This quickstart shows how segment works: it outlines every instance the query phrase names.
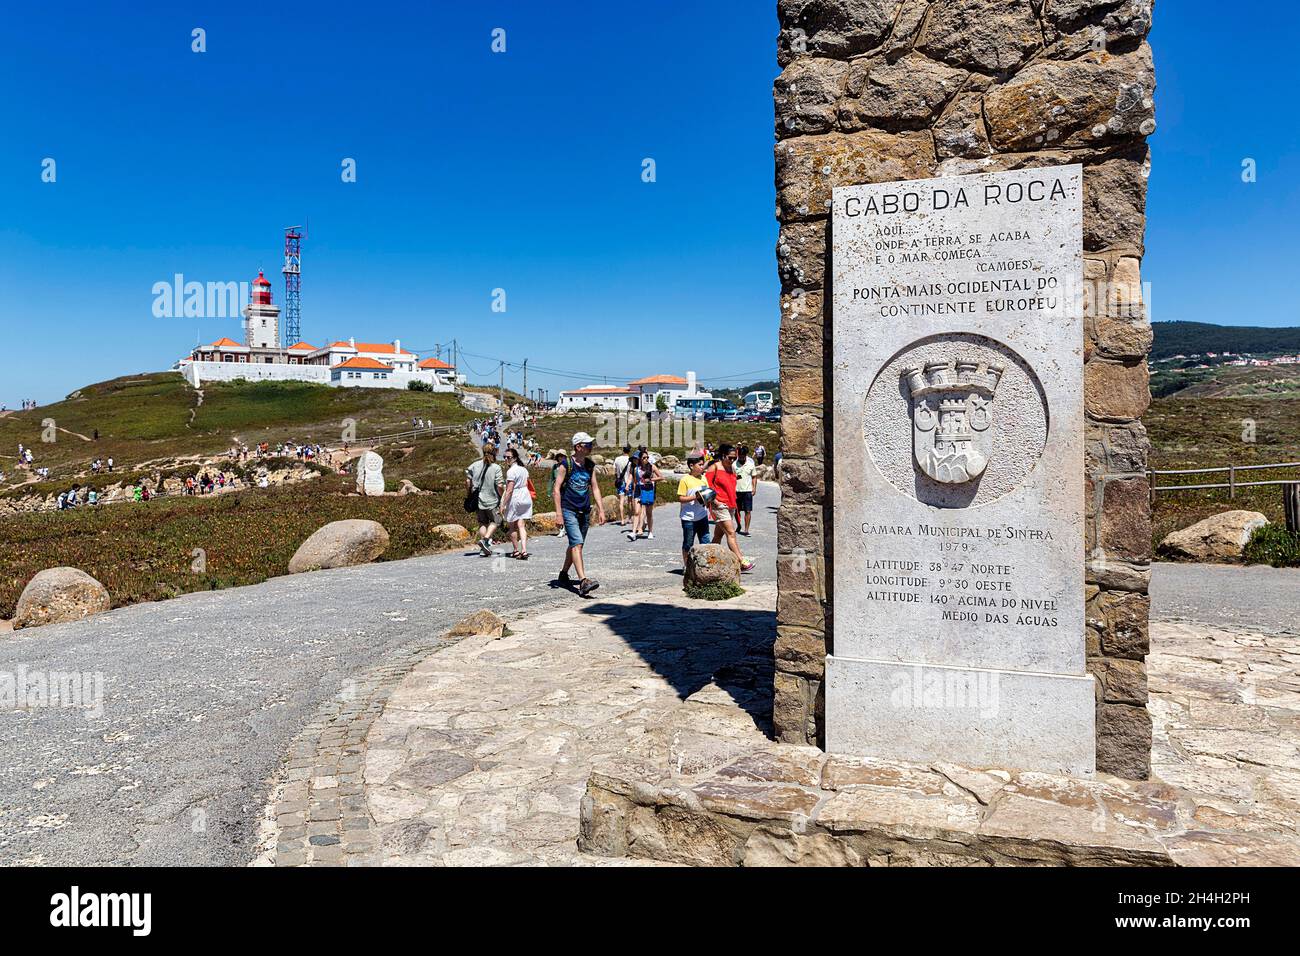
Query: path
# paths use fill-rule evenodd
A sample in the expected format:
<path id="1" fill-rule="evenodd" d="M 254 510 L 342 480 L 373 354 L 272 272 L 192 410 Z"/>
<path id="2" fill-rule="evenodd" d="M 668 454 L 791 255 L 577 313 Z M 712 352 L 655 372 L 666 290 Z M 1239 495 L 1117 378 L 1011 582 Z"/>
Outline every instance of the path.
<path id="1" fill-rule="evenodd" d="M 119 609 L 86 621 L 16 632 L 0 641 L 0 674 L 49 679 L 52 672 L 97 674 L 103 680 L 103 714 L 47 706 L 24 710 L 0 710 L 0 864 L 23 862 L 72 865 L 145 864 L 242 864 L 253 858 L 269 778 L 279 769 L 292 741 L 334 699 L 375 668 L 438 646 L 437 637 L 459 617 L 486 606 L 508 617 L 576 604 L 576 595 L 549 585 L 562 560 L 562 537 L 533 539 L 531 562 L 484 558 L 462 552 L 272 579 L 263 584 Z M 659 538 L 631 543 L 613 527 L 593 528 L 589 552 L 591 573 L 602 582 L 596 600 L 679 583 L 680 537 L 675 505 L 658 509 Z M 742 543 L 759 561 L 753 581 L 774 581 L 776 486 L 762 482 L 756 498 L 755 535 Z"/>
<path id="2" fill-rule="evenodd" d="M 1152 617 L 1158 620 L 1199 622 L 1222 627 L 1254 629 L 1274 634 L 1300 634 L 1300 569 L 1276 569 L 1265 566 L 1242 566 L 1162 563 L 1155 566 L 1151 585 Z"/>

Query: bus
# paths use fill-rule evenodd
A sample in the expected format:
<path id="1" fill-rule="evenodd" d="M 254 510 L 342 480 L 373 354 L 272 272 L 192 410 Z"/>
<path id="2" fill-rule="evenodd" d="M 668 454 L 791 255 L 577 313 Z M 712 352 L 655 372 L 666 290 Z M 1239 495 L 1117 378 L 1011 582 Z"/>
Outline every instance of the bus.
<path id="1" fill-rule="evenodd" d="M 730 407 L 730 403 L 723 399 L 707 398 L 677 398 L 672 409 L 675 415 L 698 419 L 707 419 L 719 415 Z"/>
<path id="2" fill-rule="evenodd" d="M 744 395 L 744 407 L 747 414 L 765 414 L 773 409 L 773 393 L 769 391 L 752 391 Z"/>

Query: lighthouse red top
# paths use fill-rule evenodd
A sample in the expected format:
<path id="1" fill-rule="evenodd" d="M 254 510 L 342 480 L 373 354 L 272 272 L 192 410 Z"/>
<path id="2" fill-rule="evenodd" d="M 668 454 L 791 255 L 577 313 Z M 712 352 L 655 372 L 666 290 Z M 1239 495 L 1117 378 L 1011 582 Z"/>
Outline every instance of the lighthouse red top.
<path id="1" fill-rule="evenodd" d="M 253 284 L 252 300 L 254 304 L 271 304 L 271 283 L 265 277 L 260 269 L 259 273 Z"/>

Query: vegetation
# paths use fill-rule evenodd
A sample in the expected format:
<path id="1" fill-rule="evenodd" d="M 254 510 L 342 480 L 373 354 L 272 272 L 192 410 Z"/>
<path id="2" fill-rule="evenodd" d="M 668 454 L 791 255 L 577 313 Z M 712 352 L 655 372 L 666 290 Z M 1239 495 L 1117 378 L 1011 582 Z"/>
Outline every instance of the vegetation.
<path id="1" fill-rule="evenodd" d="M 1300 352 L 1300 328 L 1278 328 L 1239 326 L 1226 326 L 1197 322 L 1176 321 L 1153 323 L 1154 342 L 1150 358 L 1155 361 L 1179 355 L 1188 355 L 1227 351 L 1260 355 Z"/>
<path id="2" fill-rule="evenodd" d="M 1250 564 L 1269 564 L 1275 567 L 1300 568 L 1300 535 L 1289 532 L 1284 525 L 1270 523 L 1264 527 L 1256 529 L 1243 552 L 1243 559 Z"/>
<path id="3" fill-rule="evenodd" d="M 729 581 L 718 581 L 706 585 L 686 584 L 685 591 L 688 598 L 712 601 L 726 600 L 738 596 L 746 592 L 739 584 Z"/>

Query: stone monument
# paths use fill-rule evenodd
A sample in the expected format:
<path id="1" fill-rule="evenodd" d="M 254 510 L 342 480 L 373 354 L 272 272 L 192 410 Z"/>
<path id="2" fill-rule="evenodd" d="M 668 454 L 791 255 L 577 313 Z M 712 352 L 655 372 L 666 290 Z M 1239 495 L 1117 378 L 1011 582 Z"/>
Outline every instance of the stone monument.
<path id="1" fill-rule="evenodd" d="M 1139 293 L 1149 155 L 1145 140 L 1155 129 L 1150 2 L 1142 0 L 778 0 L 780 76 L 775 80 L 777 261 L 781 284 L 782 502 L 778 516 L 778 634 L 775 646 L 774 724 L 782 742 L 834 746 L 827 710 L 827 655 L 833 681 L 850 680 L 850 659 L 940 662 L 966 669 L 1042 674 L 1039 686 L 1084 687 L 1083 673 L 1094 676 L 1096 769 L 1132 778 L 1148 776 L 1152 725 L 1145 709 L 1150 526 L 1143 414 L 1149 401 L 1146 359 L 1152 338 Z M 1027 325 L 1050 320 L 1042 310 L 995 316 L 987 329 L 961 315 L 891 315 L 879 329 L 896 346 L 857 369 L 856 429 L 848 439 L 829 416 L 845 407 L 832 358 L 843 351 L 835 303 L 845 300 L 828 261 L 841 236 L 832 230 L 833 193 L 837 188 L 915 180 L 913 192 L 943 187 L 927 180 L 1015 171 L 1046 182 L 1046 171 L 1081 166 L 1082 257 L 1082 344 L 1049 343 Z M 835 490 L 846 454 L 877 470 L 866 510 L 897 501 L 915 526 L 921 514 L 999 513 L 1017 496 L 1038 495 L 1053 528 L 1076 535 L 1075 594 L 1064 595 L 1068 582 L 1031 581 L 1023 563 L 1041 552 L 1057 574 L 1068 571 L 1065 543 L 1019 542 L 1015 573 L 1017 597 L 1060 601 L 1041 644 L 1023 632 L 1006 646 L 977 626 L 957 641 L 944 643 L 965 622 L 923 619 L 908 633 L 873 629 L 893 613 L 900 628 L 910 605 L 872 610 L 863 597 L 841 599 L 845 581 L 907 573 L 862 565 L 877 550 L 881 560 L 916 561 L 906 537 L 862 534 L 862 521 L 843 523 Z M 1077 409 L 1080 380 L 1084 418 L 1069 447 L 1045 441 L 1057 400 Z M 966 217 L 964 206 L 901 212 L 897 218 Z M 972 232 L 989 239 L 997 223 L 977 215 L 970 192 Z M 925 301 L 953 306 L 971 296 L 956 290 Z M 1045 486 L 1038 471 L 1048 466 L 1062 470 L 1057 489 Z M 892 286 L 895 275 L 851 280 L 861 287 Z M 1041 271 L 1066 268 L 1057 249 Z M 1084 733 L 1081 714 L 1070 712 L 1071 734 Z M 971 270 L 972 261 L 949 259 L 957 275 Z M 1004 701 L 1027 699 L 1002 683 Z M 1078 640 L 1068 648 L 1066 614 Z M 1014 562 L 980 558 L 990 568 Z"/>
<path id="2" fill-rule="evenodd" d="M 384 462 L 382 457 L 373 451 L 366 451 L 357 461 L 357 489 L 358 493 L 369 496 L 378 496 L 384 494 L 385 486 L 383 471 Z"/>
<path id="3" fill-rule="evenodd" d="M 1082 169 L 1075 165 L 842 188 L 833 191 L 833 303 L 834 555 L 836 647 L 826 661 L 826 745 L 832 752 L 1088 775 L 1094 771 L 1094 679 L 1084 671 Z"/>

